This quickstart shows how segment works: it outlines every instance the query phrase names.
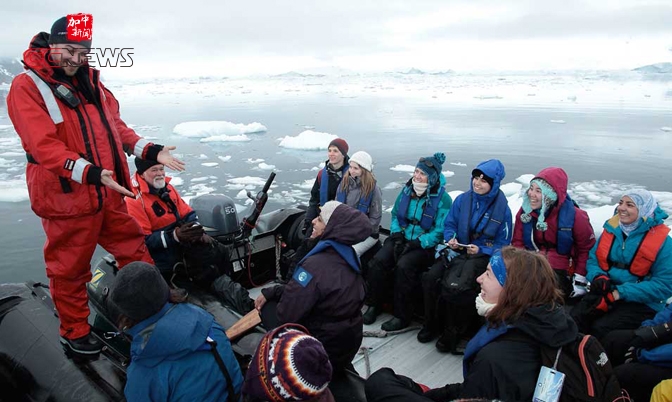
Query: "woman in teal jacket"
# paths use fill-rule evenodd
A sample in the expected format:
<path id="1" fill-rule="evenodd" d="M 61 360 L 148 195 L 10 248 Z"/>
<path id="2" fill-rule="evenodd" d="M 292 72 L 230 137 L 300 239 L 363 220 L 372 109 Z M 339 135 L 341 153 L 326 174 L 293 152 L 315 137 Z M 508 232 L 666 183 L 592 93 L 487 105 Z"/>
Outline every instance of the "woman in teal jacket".
<path id="1" fill-rule="evenodd" d="M 652 317 L 658 312 L 664 309 L 666 300 L 672 295 L 672 240 L 669 236 L 670 229 L 663 222 L 669 216 L 660 208 L 650 192 L 640 189 L 630 191 L 620 199 L 617 209 L 617 215 L 605 222 L 602 236 L 590 252 L 587 268 L 587 278 L 591 283 L 590 292 L 574 310 L 572 314 L 581 330 L 601 338 L 616 329 L 637 329 L 641 322 Z"/>
<path id="2" fill-rule="evenodd" d="M 432 156 L 420 158 L 417 164 L 412 179 L 408 181 L 397 198 L 392 211 L 391 233 L 380 250 L 370 262 L 368 275 L 372 305 L 363 316 L 364 324 L 372 324 L 381 312 L 381 307 L 388 289 L 394 289 L 394 317 L 381 325 L 382 329 L 388 331 L 398 330 L 407 327 L 411 320 L 414 304 L 414 293 L 420 289 L 420 276 L 433 262 L 436 245 L 443 241 L 443 221 L 451 207 L 452 200 L 445 190 L 445 179 L 441 170 L 446 156 L 442 153 L 436 153 Z M 393 284 L 388 283 L 394 276 Z"/>

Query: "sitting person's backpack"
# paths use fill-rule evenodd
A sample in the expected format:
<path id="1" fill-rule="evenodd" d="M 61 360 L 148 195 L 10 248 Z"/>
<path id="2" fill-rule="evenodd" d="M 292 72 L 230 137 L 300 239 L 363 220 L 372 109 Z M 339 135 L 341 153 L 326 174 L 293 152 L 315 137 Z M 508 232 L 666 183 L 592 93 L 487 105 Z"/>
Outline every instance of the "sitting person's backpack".
<path id="1" fill-rule="evenodd" d="M 447 296 L 452 296 L 460 294 L 466 291 L 478 288 L 476 280 L 487 268 L 489 260 L 489 256 L 484 254 L 472 255 L 462 254 L 452 259 L 446 266 L 441 282 L 442 288 L 442 293 Z"/>
<path id="2" fill-rule="evenodd" d="M 541 350 L 542 365 L 563 373 L 565 377 L 560 398 L 560 402 L 598 402 L 629 401 L 628 397 L 624 395 L 615 375 L 612 366 L 604 349 L 597 339 L 590 335 L 579 335 L 576 340 L 558 349 L 542 345 Z"/>

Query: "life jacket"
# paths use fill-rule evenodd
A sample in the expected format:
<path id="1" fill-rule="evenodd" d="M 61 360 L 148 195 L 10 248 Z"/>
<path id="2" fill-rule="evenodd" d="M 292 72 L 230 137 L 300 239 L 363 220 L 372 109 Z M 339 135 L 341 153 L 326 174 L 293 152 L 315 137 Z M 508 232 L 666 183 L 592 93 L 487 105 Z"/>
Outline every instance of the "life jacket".
<path id="1" fill-rule="evenodd" d="M 490 210 L 491 212 L 488 221 L 480 232 L 472 233 L 470 226 L 473 191 L 469 189 L 468 193 L 469 197 L 469 208 L 461 207 L 458 223 L 458 240 L 463 243 L 468 243 L 475 239 L 484 236 L 489 239 L 494 239 L 505 217 L 508 206 L 508 202 L 505 196 L 501 190 L 484 210 L 474 229 L 478 229 L 483 218 Z"/>
<path id="2" fill-rule="evenodd" d="M 356 209 L 360 211 L 365 214 L 368 214 L 373 196 L 373 193 L 375 189 L 375 185 L 374 188 L 366 197 L 360 197 L 357 203 Z M 342 203 L 346 203 L 347 193 L 343 190 L 341 185 L 339 183 L 338 190 L 336 196 L 336 200 Z"/>
<path id="3" fill-rule="evenodd" d="M 615 238 L 614 234 L 605 230 L 600 238 L 596 252 L 599 267 L 606 272 L 611 268 L 626 269 L 632 274 L 641 278 L 647 275 L 656 259 L 657 255 L 667 238 L 671 229 L 664 224 L 659 224 L 649 229 L 642 239 L 637 248 L 632 260 L 628 264 L 611 261 L 609 257 Z"/>
<path id="4" fill-rule="evenodd" d="M 318 173 L 317 179 L 320 185 L 320 206 L 322 206 L 329 201 L 328 190 L 329 192 L 329 175 L 327 165 Z M 339 185 L 341 181 L 346 172 L 349 168 L 349 164 L 345 162 L 341 170 L 341 176 L 338 181 Z M 322 180 L 322 177 L 326 177 L 326 180 Z"/>
<path id="5" fill-rule="evenodd" d="M 565 200 L 561 206 L 558 213 L 557 226 L 556 243 L 555 247 L 558 254 L 563 255 L 570 255 L 573 245 L 573 228 L 576 214 L 575 207 L 576 205 L 567 193 Z M 535 248 L 532 242 L 533 229 L 536 222 L 529 220 L 531 221 L 523 224 L 523 238 L 526 248 L 533 251 Z"/>
<path id="6" fill-rule="evenodd" d="M 444 187 L 440 186 L 438 194 L 429 194 L 429 201 L 426 201 L 423 207 L 422 219 L 417 223 L 417 219 L 413 219 L 410 223 L 417 225 L 418 223 L 424 231 L 429 231 L 433 225 L 435 218 L 437 214 L 440 201 L 445 191 Z M 405 229 L 409 224 L 409 221 L 406 216 L 410 203 L 411 197 L 410 193 L 402 190 L 402 194 L 397 212 L 397 219 L 400 226 Z"/>
<path id="7" fill-rule="evenodd" d="M 359 259 L 357 256 L 355 251 L 352 246 L 337 242 L 333 240 L 323 240 L 318 242 L 316 246 L 300 260 L 296 267 L 298 267 L 309 257 L 331 247 L 346 261 L 355 272 L 360 273 L 361 271 L 361 264 Z"/>

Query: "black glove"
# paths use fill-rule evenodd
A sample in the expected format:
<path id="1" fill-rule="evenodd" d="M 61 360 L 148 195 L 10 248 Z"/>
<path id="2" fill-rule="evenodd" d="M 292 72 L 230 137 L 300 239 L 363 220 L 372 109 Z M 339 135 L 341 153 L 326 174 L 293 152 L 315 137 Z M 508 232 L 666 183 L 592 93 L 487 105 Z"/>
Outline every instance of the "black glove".
<path id="1" fill-rule="evenodd" d="M 583 297 L 583 299 L 571 311 L 571 316 L 579 328 L 579 331 L 583 333 L 589 333 L 594 320 L 604 314 L 604 311 L 597 308 L 601 303 L 605 297 L 590 293 Z"/>
<path id="2" fill-rule="evenodd" d="M 610 279 L 607 275 L 601 274 L 603 275 L 599 275 L 593 279 L 590 284 L 590 293 L 600 295 L 604 295 L 609 293 L 612 289 L 612 284 Z"/>
<path id="3" fill-rule="evenodd" d="M 205 232 L 204 231 L 203 227 L 195 222 L 188 222 L 182 224 L 175 228 L 175 235 L 180 243 L 191 244 L 201 240 Z"/>
<path id="4" fill-rule="evenodd" d="M 659 345 L 669 343 L 672 339 L 672 323 L 665 323 L 654 326 L 642 327 L 634 331 L 634 337 L 630 344 L 633 348 L 644 348 L 648 349 Z"/>
<path id="5" fill-rule="evenodd" d="M 406 245 L 404 253 L 406 253 L 417 249 L 421 249 L 422 247 L 420 241 L 417 239 L 416 239 L 406 243 Z"/>
<path id="6" fill-rule="evenodd" d="M 624 356 L 625 358 L 625 363 L 629 363 L 638 361 L 637 360 L 637 355 L 639 350 L 640 349 L 633 346 L 631 346 L 628 350 Z"/>
<path id="7" fill-rule="evenodd" d="M 394 242 L 395 244 L 395 245 L 399 243 L 403 243 L 405 239 L 403 234 L 400 232 L 397 232 L 393 233 L 389 236 L 390 240 Z"/>
<path id="8" fill-rule="evenodd" d="M 405 247 L 405 239 L 402 233 L 398 232 L 390 235 L 390 241 L 394 242 L 393 243 L 394 251 L 394 258 L 396 262 L 399 258 L 400 258 L 404 251 Z"/>

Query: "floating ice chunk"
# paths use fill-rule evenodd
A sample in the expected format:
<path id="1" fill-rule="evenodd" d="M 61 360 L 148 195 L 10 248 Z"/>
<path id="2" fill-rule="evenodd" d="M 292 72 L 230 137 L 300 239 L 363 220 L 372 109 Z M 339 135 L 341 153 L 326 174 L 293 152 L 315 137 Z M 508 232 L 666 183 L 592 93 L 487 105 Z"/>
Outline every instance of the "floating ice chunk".
<path id="1" fill-rule="evenodd" d="M 314 131 L 312 130 L 306 130 L 294 137 L 288 136 L 279 139 L 280 141 L 279 146 L 284 148 L 304 150 L 324 150 L 328 149 L 328 144 L 335 139 L 339 137 L 332 134 Z"/>
<path id="2" fill-rule="evenodd" d="M 514 182 L 510 182 L 512 183 L 507 183 L 500 186 L 500 189 L 504 194 L 507 197 L 520 194 L 520 192 L 522 188 L 522 184 Z"/>
<path id="3" fill-rule="evenodd" d="M 446 178 L 454 176 L 456 174 L 452 171 L 446 170 L 447 171 L 442 171 L 442 173 Z"/>
<path id="4" fill-rule="evenodd" d="M 247 134 L 264 132 L 268 129 L 263 125 L 256 122 L 249 124 L 232 123 L 227 121 L 192 121 L 177 124 L 173 129 L 173 133 L 186 137 L 197 138 L 201 138 L 219 136 L 237 136 Z"/>
<path id="5" fill-rule="evenodd" d="M 252 164 L 257 164 L 261 162 L 263 162 L 266 160 L 259 158 L 255 159 L 251 158 L 248 158 L 246 161 L 247 163 Z"/>
<path id="6" fill-rule="evenodd" d="M 176 176 L 174 177 L 170 177 L 170 184 L 175 187 L 183 185 L 184 181 L 182 177 Z"/>
<path id="7" fill-rule="evenodd" d="M 242 177 L 229 179 L 226 181 L 232 184 L 237 184 L 257 186 L 264 186 L 267 180 L 259 177 L 244 176 L 246 177 Z"/>
<path id="8" fill-rule="evenodd" d="M 390 170 L 400 172 L 404 172 L 413 173 L 415 169 L 415 166 L 409 165 L 399 164 L 391 168 L 390 169 Z"/>
<path id="9" fill-rule="evenodd" d="M 297 184 L 293 184 L 294 187 L 297 187 L 301 189 L 305 189 L 309 190 L 312 189 L 313 185 L 314 185 L 315 179 L 309 179 Z"/>
<path id="10" fill-rule="evenodd" d="M 466 167 L 467 165 L 466 163 L 456 162 L 451 162 L 450 164 L 455 166 Z"/>
<path id="11" fill-rule="evenodd" d="M 599 207 L 587 209 L 586 210 L 589 216 L 591 225 L 592 226 L 596 236 L 597 237 L 602 236 L 601 235 L 605 221 L 611 218 L 614 214 L 614 209 L 616 206 L 616 204 L 612 205 L 604 205 Z"/>
<path id="12" fill-rule="evenodd" d="M 522 185 L 526 187 L 529 186 L 530 181 L 536 176 L 532 174 L 525 174 L 520 176 L 516 179 L 516 182 L 518 182 L 522 184 Z"/>
<path id="13" fill-rule="evenodd" d="M 214 191 L 215 191 L 215 189 L 211 187 L 207 186 L 207 184 L 199 184 L 201 183 L 194 185 L 189 188 L 189 192 L 192 192 L 197 194 L 195 196 L 206 194 L 208 194 Z"/>
<path id="14" fill-rule="evenodd" d="M 8 180 L 0 182 L 0 202 L 20 202 L 28 200 L 29 198 L 27 187 L 25 180 Z"/>
<path id="15" fill-rule="evenodd" d="M 560 124 L 566 124 L 566 121 L 562 120 L 550 120 L 551 123 Z"/>
<path id="16" fill-rule="evenodd" d="M 201 163 L 202 166 L 209 167 L 214 167 L 219 165 L 219 163 L 217 162 L 204 162 L 206 163 Z"/>
<path id="17" fill-rule="evenodd" d="M 264 170 L 272 170 L 276 168 L 276 166 L 275 165 L 271 165 L 261 162 L 258 166 L 259 169 Z"/>
<path id="18" fill-rule="evenodd" d="M 232 157 L 230 156 L 232 155 L 228 155 L 226 156 L 218 156 L 218 157 L 222 162 L 226 162 L 230 161 Z"/>
<path id="19" fill-rule="evenodd" d="M 672 127 L 663 126 L 665 127 L 661 127 L 660 130 L 666 132 L 672 132 Z"/>
<path id="20" fill-rule="evenodd" d="M 235 198 L 238 199 L 246 199 L 248 198 L 247 193 L 247 191 L 243 189 L 244 190 L 240 190 L 240 191 L 236 196 Z"/>
<path id="21" fill-rule="evenodd" d="M 453 190 L 455 191 L 451 191 L 448 193 L 452 200 L 454 201 L 459 195 L 463 194 L 463 191 L 459 190 Z"/>
<path id="22" fill-rule="evenodd" d="M 193 178 L 189 181 L 193 182 L 191 183 L 202 182 L 206 181 L 210 178 L 207 176 L 203 176 L 205 177 L 199 177 Z"/>
<path id="23" fill-rule="evenodd" d="M 387 184 L 382 190 L 392 190 L 400 188 L 404 186 L 400 183 L 396 182 L 391 182 Z"/>
<path id="24" fill-rule="evenodd" d="M 202 160 L 204 159 L 208 159 L 208 156 L 204 154 L 200 154 L 197 158 Z"/>
<path id="25" fill-rule="evenodd" d="M 201 143 L 222 142 L 247 142 L 252 140 L 246 135 L 237 135 L 233 136 L 223 135 L 217 136 L 211 136 L 206 138 L 202 138 L 200 141 Z"/>

